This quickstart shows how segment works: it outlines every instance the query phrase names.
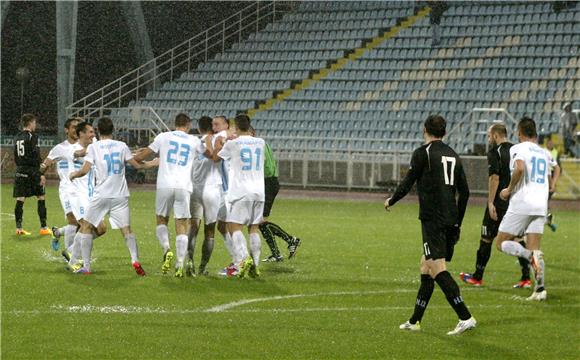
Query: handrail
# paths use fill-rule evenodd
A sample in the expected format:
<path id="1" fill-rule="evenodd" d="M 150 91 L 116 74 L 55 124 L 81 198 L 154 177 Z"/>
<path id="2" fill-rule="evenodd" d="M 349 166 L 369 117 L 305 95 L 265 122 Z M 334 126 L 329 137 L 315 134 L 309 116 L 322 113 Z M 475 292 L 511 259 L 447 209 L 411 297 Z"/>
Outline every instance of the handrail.
<path id="1" fill-rule="evenodd" d="M 224 52 L 227 47 L 260 30 L 260 26 L 276 21 L 277 15 L 286 12 L 286 2 L 272 1 L 267 2 L 256 1 L 220 22 L 184 41 L 102 87 L 79 99 L 67 107 L 67 116 L 90 116 L 97 112 L 102 112 L 102 109 L 114 106 L 121 107 L 131 100 L 137 100 L 144 95 L 147 90 L 156 89 L 161 82 L 173 80 L 182 73 L 192 71 L 192 66 L 204 62 L 219 51 Z"/>
<path id="2" fill-rule="evenodd" d="M 477 131 L 477 123 L 473 117 L 475 113 L 499 113 L 505 115 L 509 121 L 508 129 L 510 125 L 515 127 L 516 123 L 517 123 L 513 116 L 504 108 L 474 108 L 462 117 L 460 121 L 456 123 L 446 135 L 447 140 L 449 144 L 456 145 L 460 143 L 465 143 L 464 139 L 468 139 L 468 144 L 471 150 L 473 150 L 476 143 L 475 136 L 483 133 Z M 461 132 L 464 126 L 467 126 L 467 132 Z M 486 140 L 485 144 L 487 152 L 487 149 L 488 144 Z M 459 139 L 455 138 L 458 134 Z M 491 123 L 491 120 L 486 122 Z"/>

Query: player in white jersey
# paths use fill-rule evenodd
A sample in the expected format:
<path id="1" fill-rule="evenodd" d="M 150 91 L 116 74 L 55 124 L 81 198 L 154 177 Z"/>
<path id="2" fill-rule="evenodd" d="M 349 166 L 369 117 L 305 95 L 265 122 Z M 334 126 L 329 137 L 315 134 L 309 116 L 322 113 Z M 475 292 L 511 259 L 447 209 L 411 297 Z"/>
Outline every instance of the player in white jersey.
<path id="1" fill-rule="evenodd" d="M 220 204 L 217 218 L 218 220 L 217 225 L 218 231 L 224 236 L 224 244 L 232 260 L 229 266 L 223 269 L 219 274 L 224 276 L 228 274 L 228 268 L 235 271 L 236 267 L 235 267 L 233 242 L 230 231 L 229 233 L 226 226 L 227 212 L 226 202 L 225 199 L 228 191 L 229 183 L 229 161 L 220 159 L 218 159 L 218 167 L 222 185 L 221 190 Z M 211 139 L 211 143 L 212 149 L 221 148 L 226 141 L 233 136 L 233 132 L 229 128 L 229 123 L 225 116 L 221 115 L 214 117 L 212 121 L 212 130 L 214 134 Z"/>
<path id="2" fill-rule="evenodd" d="M 76 130 L 78 141 L 74 146 L 75 150 L 74 154 L 76 163 L 84 164 L 84 156 L 89 145 L 96 142 L 94 129 L 92 125 L 84 121 L 77 125 Z M 89 172 L 85 177 L 89 177 L 87 181 L 79 181 L 76 178 L 73 182 L 76 186 L 76 196 L 83 198 L 82 202 L 86 205 L 83 212 L 83 218 L 94 191 L 95 179 L 93 168 Z M 66 253 L 63 251 L 63 256 L 68 259 L 69 268 L 73 268 L 81 257 L 81 243 L 78 231 L 74 237 L 72 246 L 67 249 Z M 107 230 L 105 222 L 101 221 L 93 234 L 94 238 L 102 236 Z M 57 229 L 53 228 L 54 235 L 62 233 L 61 229 Z"/>
<path id="3" fill-rule="evenodd" d="M 509 255 L 526 258 L 530 261 L 535 274 L 535 285 L 534 292 L 527 300 L 546 301 L 547 295 L 544 285 L 544 272 L 545 266 L 543 253 L 540 249 L 540 243 L 547 213 L 547 206 L 549 191 L 554 188 L 560 171 L 556 162 L 545 150 L 538 146 L 536 124 L 531 118 L 523 117 L 518 124 L 518 134 L 520 143 L 510 148 L 510 167 L 512 171 L 511 180 L 507 188 L 503 189 L 500 193 L 501 198 L 505 200 L 510 199 L 509 207 L 499 227 L 496 246 L 501 251 Z M 512 240 L 526 235 L 526 249 L 519 243 Z M 550 166 L 554 166 L 554 176 L 550 175 Z"/>
<path id="4" fill-rule="evenodd" d="M 104 117 L 98 120 L 98 129 L 100 136 L 100 140 L 88 146 L 87 153 L 82 168 L 69 176 L 71 180 L 84 176 L 94 167 L 96 185 L 84 218 L 81 222 L 81 228 L 76 241 L 80 241 L 83 263 L 82 267 L 75 268 L 76 273 L 91 274 L 91 255 L 93 239 L 93 233 L 98 225 L 104 220 L 105 216 L 109 214 L 109 221 L 113 229 L 120 229 L 125 239 L 126 244 L 130 252 L 132 265 L 138 275 L 144 277 L 145 273 L 139 262 L 137 245 L 135 235 L 130 228 L 129 192 L 125 176 L 125 166 L 127 162 L 135 168 L 140 170 L 143 166 L 135 160 L 126 144 L 112 139 L 114 127 L 111 118 Z"/>
<path id="5" fill-rule="evenodd" d="M 204 241 L 202 247 L 202 254 L 198 273 L 202 275 L 208 275 L 206 267 L 211 257 L 214 246 L 215 227 L 219 210 L 221 197 L 222 178 L 219 172 L 219 168 L 220 164 L 215 162 L 203 155 L 199 155 L 193 163 L 192 172 L 193 189 L 190 206 L 191 212 L 191 224 L 189 235 L 188 260 L 186 266 L 186 275 L 191 276 L 195 275 L 194 264 L 194 256 L 197 236 L 200 228 L 201 219 L 204 218 Z M 202 135 L 201 139 L 204 144 L 207 137 L 211 138 L 212 130 L 212 118 L 203 115 L 198 121 L 198 131 Z"/>
<path id="6" fill-rule="evenodd" d="M 262 222 L 265 195 L 264 190 L 264 139 L 252 137 L 250 131 L 250 118 L 243 113 L 235 117 L 235 123 L 238 137 L 227 142 L 223 146 L 217 153 L 217 157 L 230 162 L 229 179 L 229 187 L 225 200 L 228 209 L 227 218 L 228 229 L 232 236 L 236 257 L 234 263 L 240 267 L 240 278 L 248 274 L 253 277 L 259 276 L 258 266 L 260 259 L 260 247 L 259 226 Z M 250 253 L 251 257 L 247 257 L 247 251 L 246 240 L 242 232 L 244 225 L 248 226 L 250 241 Z"/>
<path id="7" fill-rule="evenodd" d="M 159 134 L 148 148 L 140 150 L 134 159 L 138 161 L 157 153 L 159 157 L 159 165 L 157 178 L 156 207 L 157 226 L 156 233 L 164 253 L 163 257 L 162 272 L 167 273 L 171 267 L 171 263 L 174 256 L 169 243 L 169 234 L 167 226 L 171 210 L 173 209 L 176 229 L 176 252 L 175 277 L 184 277 L 184 263 L 188 248 L 188 232 L 191 215 L 190 210 L 190 199 L 193 188 L 192 177 L 191 178 L 193 162 L 196 157 L 205 153 L 205 149 L 199 138 L 188 134 L 191 127 L 191 120 L 186 114 L 180 113 L 175 117 L 175 126 L 176 130 Z"/>
<path id="8" fill-rule="evenodd" d="M 73 171 L 80 169 L 81 163 L 75 162 L 74 153 L 78 137 L 76 133 L 76 126 L 82 120 L 77 118 L 69 118 L 64 125 L 64 131 L 67 139 L 50 150 L 47 157 L 40 166 L 40 170 L 43 175 L 52 165 L 57 164 L 57 173 L 59 177 L 59 198 L 67 221 L 67 225 L 61 228 L 64 235 L 64 247 L 63 256 L 71 245 L 78 226 L 78 220 L 83 217 L 84 209 L 85 204 L 80 203 L 79 199 L 75 195 L 75 185 L 70 181 L 69 176 Z M 58 235 L 53 240 L 52 244 L 53 250 L 58 251 L 59 247 Z M 75 180 L 75 182 L 86 181 L 88 176 L 84 178 Z"/>

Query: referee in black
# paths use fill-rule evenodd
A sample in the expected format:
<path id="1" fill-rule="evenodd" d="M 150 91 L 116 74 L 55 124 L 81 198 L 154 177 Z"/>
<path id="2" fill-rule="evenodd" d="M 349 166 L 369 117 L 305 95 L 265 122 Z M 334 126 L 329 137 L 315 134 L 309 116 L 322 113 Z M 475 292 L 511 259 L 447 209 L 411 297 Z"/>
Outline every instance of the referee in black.
<path id="1" fill-rule="evenodd" d="M 14 212 L 16 224 L 16 235 L 31 235 L 26 231 L 22 227 L 24 200 L 29 197 L 36 196 L 38 200 L 38 204 L 37 209 L 41 227 L 40 231 L 40 235 L 50 235 L 50 231 L 47 227 L 47 212 L 45 202 L 45 178 L 40 172 L 41 157 L 37 134 L 35 132 L 37 119 L 35 115 L 31 114 L 24 114 L 21 119 L 23 130 L 17 134 L 14 140 L 14 155 L 16 166 L 16 170 L 13 197 L 17 199 Z"/>
<path id="2" fill-rule="evenodd" d="M 448 301 L 459 317 L 459 321 L 455 329 L 446 334 L 457 335 L 476 326 L 476 320 L 472 317 L 461 296 L 459 287 L 446 269 L 445 261 L 451 260 L 455 243 L 459 240 L 460 228 L 466 209 L 469 196 L 469 189 L 460 158 L 442 139 L 446 132 L 446 121 L 441 115 L 431 115 L 425 120 L 423 134 L 426 143 L 414 151 L 408 173 L 393 195 L 385 201 L 385 208 L 388 212 L 390 207 L 405 196 L 416 182 L 420 206 L 419 218 L 422 226 L 423 250 L 420 267 L 421 283 L 417 297 L 414 312 L 410 319 L 399 327 L 403 330 L 417 331 L 421 329 L 420 322 L 430 299 L 436 282 L 444 293 Z"/>

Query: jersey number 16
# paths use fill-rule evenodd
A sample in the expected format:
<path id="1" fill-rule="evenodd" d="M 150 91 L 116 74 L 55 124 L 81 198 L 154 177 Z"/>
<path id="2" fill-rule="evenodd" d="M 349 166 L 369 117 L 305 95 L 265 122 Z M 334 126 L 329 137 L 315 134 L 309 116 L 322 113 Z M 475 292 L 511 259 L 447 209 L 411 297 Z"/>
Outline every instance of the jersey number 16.
<path id="1" fill-rule="evenodd" d="M 106 154 L 104 155 L 104 159 L 107 163 L 107 168 L 108 176 L 115 174 L 121 174 L 123 168 L 123 164 L 121 163 L 120 156 L 120 152 L 113 152 L 110 154 Z"/>

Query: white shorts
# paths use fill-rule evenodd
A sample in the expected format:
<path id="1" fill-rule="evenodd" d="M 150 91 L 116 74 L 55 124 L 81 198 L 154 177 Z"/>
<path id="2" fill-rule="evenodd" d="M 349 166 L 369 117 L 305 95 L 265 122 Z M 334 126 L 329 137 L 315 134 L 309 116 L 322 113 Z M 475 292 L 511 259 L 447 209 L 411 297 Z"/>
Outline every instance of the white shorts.
<path id="1" fill-rule="evenodd" d="M 69 213 L 73 213 L 74 216 L 77 220 L 84 219 L 89 203 L 89 197 L 75 193 L 67 193 L 59 192 L 59 196 L 61 203 L 65 216 Z"/>
<path id="2" fill-rule="evenodd" d="M 217 222 L 218 214 L 220 208 L 221 196 L 221 185 L 206 185 L 193 190 L 191 198 L 191 203 L 190 207 L 193 220 L 194 219 L 201 219 L 203 216 L 205 225 Z"/>
<path id="3" fill-rule="evenodd" d="M 249 201 L 239 200 L 227 204 L 228 208 L 227 223 L 233 223 L 247 225 L 253 225 L 262 223 L 263 217 L 264 201 Z"/>
<path id="4" fill-rule="evenodd" d="M 546 217 L 537 215 L 525 215 L 517 214 L 508 211 L 503 218 L 499 227 L 499 232 L 507 233 L 519 237 L 529 233 L 543 234 L 544 226 L 546 222 Z"/>
<path id="5" fill-rule="evenodd" d="M 67 214 L 72 212 L 71 196 L 68 193 L 59 191 L 59 196 L 60 200 L 65 216 L 65 218 Z"/>
<path id="6" fill-rule="evenodd" d="M 228 209 L 228 204 L 226 204 L 226 199 L 225 201 L 226 194 L 227 193 L 220 189 L 220 199 L 217 217 L 218 220 L 226 222 L 227 221 Z"/>
<path id="7" fill-rule="evenodd" d="M 191 194 L 188 190 L 180 189 L 164 188 L 156 190 L 156 215 L 167 217 L 170 215 L 171 209 L 173 209 L 175 219 L 187 219 L 191 218 L 190 207 L 190 200 Z"/>
<path id="8" fill-rule="evenodd" d="M 110 224 L 113 229 L 120 229 L 130 225 L 130 213 L 128 197 L 124 197 L 120 198 L 91 198 L 89 204 L 84 220 L 96 227 L 102 222 L 107 214 L 110 216 L 109 220 Z"/>

